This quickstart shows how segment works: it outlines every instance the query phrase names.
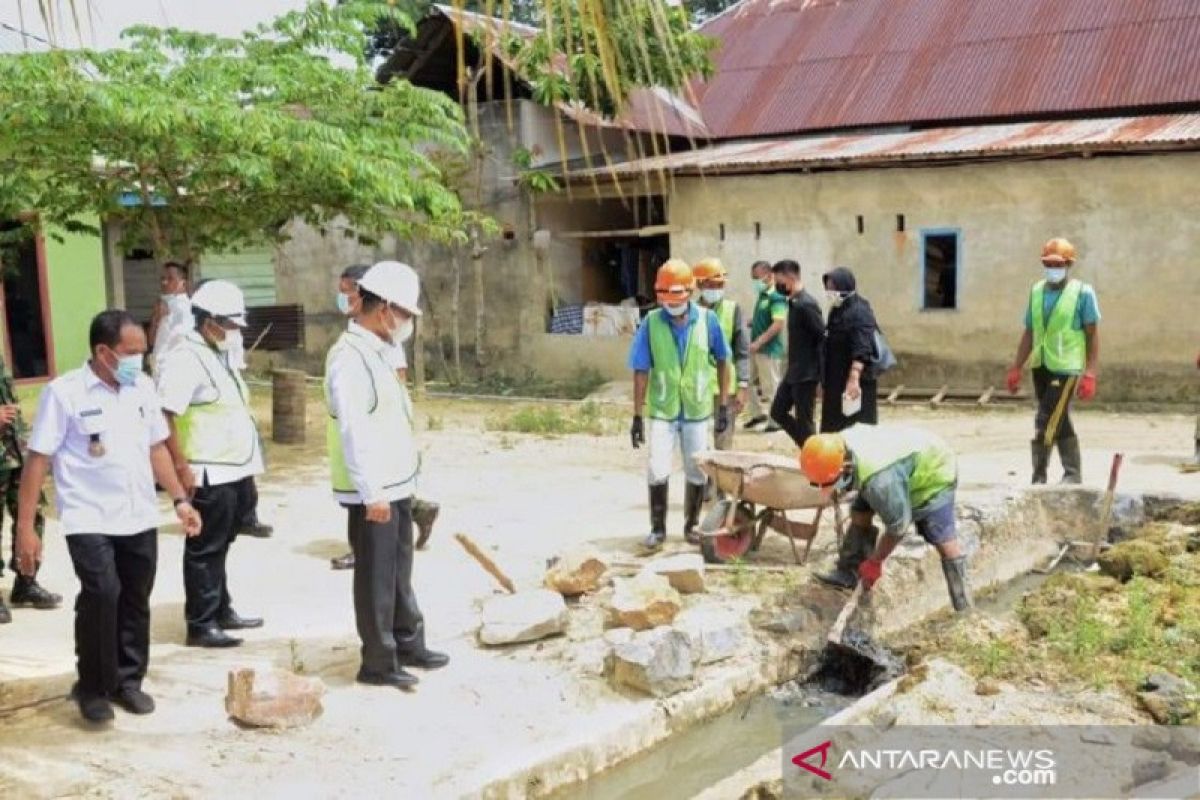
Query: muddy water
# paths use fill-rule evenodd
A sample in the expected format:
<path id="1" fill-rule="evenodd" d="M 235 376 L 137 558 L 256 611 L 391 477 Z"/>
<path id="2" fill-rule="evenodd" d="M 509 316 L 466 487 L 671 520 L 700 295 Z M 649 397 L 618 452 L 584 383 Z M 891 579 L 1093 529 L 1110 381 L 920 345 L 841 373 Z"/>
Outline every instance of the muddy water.
<path id="1" fill-rule="evenodd" d="M 807 707 L 799 703 L 781 702 L 769 696 L 760 696 L 740 704 L 724 714 L 675 735 L 650 751 L 625 761 L 579 785 L 566 788 L 549 796 L 557 800 L 662 800 L 691 797 L 733 774 L 782 744 L 784 728 L 791 734 L 818 722 L 831 712 L 821 707 Z"/>

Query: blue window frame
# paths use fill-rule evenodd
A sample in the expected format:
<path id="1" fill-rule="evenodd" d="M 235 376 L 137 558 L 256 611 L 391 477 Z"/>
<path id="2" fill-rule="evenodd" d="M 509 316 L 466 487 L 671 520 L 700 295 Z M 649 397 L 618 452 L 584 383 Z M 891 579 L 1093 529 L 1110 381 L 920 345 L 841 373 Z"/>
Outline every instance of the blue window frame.
<path id="1" fill-rule="evenodd" d="M 961 230 L 956 228 L 929 228 L 920 231 L 919 294 L 920 308 L 924 311 L 954 310 L 959 308 L 959 294 L 963 251 Z"/>

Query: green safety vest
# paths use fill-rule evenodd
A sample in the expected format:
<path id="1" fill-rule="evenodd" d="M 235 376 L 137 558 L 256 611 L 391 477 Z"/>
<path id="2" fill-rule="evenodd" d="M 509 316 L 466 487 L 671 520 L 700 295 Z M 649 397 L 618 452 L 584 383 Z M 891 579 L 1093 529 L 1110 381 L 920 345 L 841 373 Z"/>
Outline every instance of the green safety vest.
<path id="1" fill-rule="evenodd" d="M 191 464 L 202 466 L 245 466 L 251 462 L 258 446 L 258 435 L 248 402 L 249 392 L 240 375 L 210 346 L 189 337 L 184 339 L 173 355 L 180 358 L 189 357 L 195 358 L 217 395 L 214 400 L 207 402 L 192 401 L 187 410 L 176 417 L 176 432 L 183 452 Z"/>
<path id="2" fill-rule="evenodd" d="M 362 466 L 383 490 L 393 489 L 414 481 L 421 466 L 412 435 L 412 411 L 410 398 L 394 369 L 386 363 L 377 350 L 360 341 L 360 335 L 347 330 L 329 351 L 326 361 L 326 376 L 330 374 L 330 366 L 334 359 L 348 356 L 360 360 L 370 379 L 371 395 L 362 399 L 368 406 L 368 429 L 364 435 L 371 444 L 366 455 L 369 461 Z M 330 411 L 326 426 L 326 442 L 330 462 L 332 487 L 335 492 L 354 493 L 358 491 L 350 475 L 346 462 L 340 427 L 331 409 L 328 379 L 325 386 L 326 403 Z"/>
<path id="3" fill-rule="evenodd" d="M 1078 280 L 1068 280 L 1047 320 L 1044 310 L 1045 280 L 1036 283 L 1031 293 L 1030 308 L 1033 336 L 1032 367 L 1043 366 L 1052 373 L 1077 374 L 1083 372 L 1086 362 L 1086 334 L 1072 327 L 1084 284 Z"/>
<path id="4" fill-rule="evenodd" d="M 942 439 L 923 429 L 900 426 L 879 427 L 870 425 L 857 424 L 841 431 L 847 445 L 854 455 L 858 486 L 863 487 L 878 473 L 909 456 L 915 456 L 915 469 L 909 480 L 909 499 L 913 509 L 919 509 L 942 492 L 954 486 L 957 480 L 956 455 Z"/>
<path id="5" fill-rule="evenodd" d="M 649 417 L 675 422 L 681 414 L 686 421 L 702 421 L 712 416 L 714 395 L 718 387 L 713 384 L 715 372 L 709 363 L 708 324 L 708 311 L 701 308 L 696 322 L 692 327 L 681 364 L 670 317 L 662 308 L 651 311 L 646 320 L 653 363 L 650 373 L 648 408 Z"/>
<path id="6" fill-rule="evenodd" d="M 734 301 L 723 298 L 716 306 L 711 309 L 717 316 L 728 350 L 732 355 L 736 305 Z M 735 368 L 732 357 L 726 361 L 726 370 L 728 377 L 728 387 L 731 394 L 736 391 L 737 385 Z M 714 393 L 719 389 L 719 377 L 714 356 L 709 353 L 710 373 L 709 379 Z"/>

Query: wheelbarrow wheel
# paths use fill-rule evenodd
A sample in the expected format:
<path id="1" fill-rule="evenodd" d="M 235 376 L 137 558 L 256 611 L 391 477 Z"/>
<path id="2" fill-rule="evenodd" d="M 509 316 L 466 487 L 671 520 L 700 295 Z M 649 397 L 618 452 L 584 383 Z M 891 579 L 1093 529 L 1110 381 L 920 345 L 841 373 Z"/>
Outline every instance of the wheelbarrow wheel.
<path id="1" fill-rule="evenodd" d="M 701 551 L 706 562 L 713 564 L 723 564 L 743 556 L 750 550 L 755 538 L 755 515 L 753 505 L 743 502 L 738 504 L 731 532 L 720 536 L 701 535 Z M 720 530 L 724 527 L 732 500 L 723 497 L 714 503 L 700 524 L 702 534 Z"/>

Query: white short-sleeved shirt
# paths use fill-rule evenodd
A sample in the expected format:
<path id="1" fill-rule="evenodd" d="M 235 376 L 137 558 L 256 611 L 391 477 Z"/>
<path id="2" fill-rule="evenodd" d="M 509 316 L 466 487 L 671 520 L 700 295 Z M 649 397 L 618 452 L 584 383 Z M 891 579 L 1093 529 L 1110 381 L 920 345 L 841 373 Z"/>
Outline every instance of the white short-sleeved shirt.
<path id="1" fill-rule="evenodd" d="M 177 416 L 182 415 L 192 403 L 209 403 L 218 399 L 218 391 L 213 385 L 208 374 L 198 359 L 176 352 L 165 367 L 159 374 L 157 386 L 162 409 Z M 260 443 L 256 435 L 252 458 L 245 465 L 192 465 L 198 485 L 203 485 L 206 479 L 210 485 L 220 485 L 235 482 L 250 476 L 261 475 L 265 470 Z M 208 346 L 198 332 L 188 332 L 186 339 Z M 214 353 L 213 358 L 219 360 L 230 358 L 228 353 Z"/>
<path id="2" fill-rule="evenodd" d="M 51 458 L 58 510 L 65 534 L 133 535 L 158 526 L 160 519 L 150 458 L 151 448 L 167 439 L 168 431 L 152 381 L 141 375 L 133 386 L 114 388 L 103 382 L 87 364 L 54 380 L 43 390 L 28 449 Z M 104 449 L 102 454 L 93 456 L 90 445 L 94 439 Z"/>
<path id="3" fill-rule="evenodd" d="M 185 294 L 179 294 L 163 300 L 167 307 L 167 314 L 161 319 L 157 328 L 153 350 L 156 371 L 160 371 L 170 352 L 177 347 L 187 333 L 194 328 L 194 320 L 190 298 Z"/>

